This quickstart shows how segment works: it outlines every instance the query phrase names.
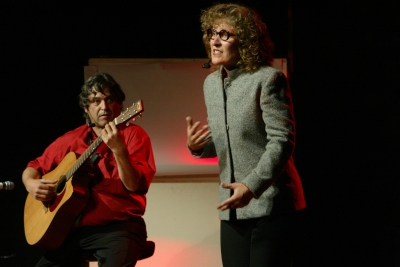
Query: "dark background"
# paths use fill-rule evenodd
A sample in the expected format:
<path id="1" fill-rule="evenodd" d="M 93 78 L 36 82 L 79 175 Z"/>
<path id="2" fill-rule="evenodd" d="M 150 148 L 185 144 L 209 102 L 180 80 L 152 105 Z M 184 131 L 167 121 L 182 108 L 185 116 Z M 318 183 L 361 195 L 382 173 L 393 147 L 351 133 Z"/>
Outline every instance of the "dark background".
<path id="1" fill-rule="evenodd" d="M 399 0 L 365 1 L 283 1 L 255 0 L 242 2 L 257 10 L 266 22 L 276 46 L 275 57 L 288 57 L 289 50 L 293 52 L 291 84 L 294 99 L 297 125 L 296 163 L 302 177 L 308 206 L 304 223 L 304 236 L 298 266 L 400 266 L 398 256 L 400 252 L 400 207 L 399 150 L 400 111 L 399 104 L 400 37 Z M 0 165 L 2 176 L 1 181 L 15 181 L 15 190 L 0 192 L 0 241 L 0 255 L 16 254 L 12 266 L 33 266 L 43 252 L 26 244 L 23 228 L 23 210 L 26 193 L 21 181 L 21 174 L 27 162 L 41 154 L 46 146 L 61 134 L 84 123 L 77 99 L 83 80 L 83 69 L 89 58 L 108 57 L 135 58 L 206 58 L 202 43 L 199 19 L 200 11 L 211 5 L 214 1 L 97 1 L 82 1 L 76 5 L 73 1 L 2 0 L 0 4 L 1 112 L 3 119 L 1 134 L 2 159 Z M 288 18 L 288 10 L 292 10 L 292 24 Z"/>

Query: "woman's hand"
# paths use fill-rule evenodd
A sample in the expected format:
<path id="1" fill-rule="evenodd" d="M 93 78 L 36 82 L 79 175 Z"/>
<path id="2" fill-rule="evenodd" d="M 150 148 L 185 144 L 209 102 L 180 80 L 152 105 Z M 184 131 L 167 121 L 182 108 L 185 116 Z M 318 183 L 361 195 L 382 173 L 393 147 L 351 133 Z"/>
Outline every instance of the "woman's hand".
<path id="1" fill-rule="evenodd" d="M 198 130 L 200 123 L 199 121 L 193 123 L 192 119 L 189 115 L 189 117 L 186 117 L 187 127 L 187 146 L 193 151 L 198 151 L 202 149 L 207 143 L 211 141 L 211 131 L 208 130 L 208 125 L 205 125 Z"/>
<path id="2" fill-rule="evenodd" d="M 233 190 L 233 194 L 231 197 L 219 204 L 217 208 L 222 211 L 224 210 L 241 208 L 249 204 L 249 203 L 254 196 L 254 194 L 249 190 L 247 186 L 242 183 L 236 183 L 226 184 L 222 183 L 221 185 L 223 188 Z"/>

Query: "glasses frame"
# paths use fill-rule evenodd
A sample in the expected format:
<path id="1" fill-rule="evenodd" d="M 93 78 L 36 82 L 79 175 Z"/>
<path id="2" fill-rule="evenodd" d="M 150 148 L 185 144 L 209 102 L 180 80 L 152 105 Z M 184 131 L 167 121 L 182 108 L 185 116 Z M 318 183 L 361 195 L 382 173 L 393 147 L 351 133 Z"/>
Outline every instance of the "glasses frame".
<path id="1" fill-rule="evenodd" d="M 235 34 L 229 33 L 231 32 L 224 30 L 220 30 L 218 33 L 215 29 L 211 28 L 208 28 L 206 32 L 209 39 L 214 39 L 217 35 L 219 36 L 221 40 L 226 41 L 232 36 L 235 36 Z M 225 33 L 227 37 L 226 38 L 222 36 L 225 36 Z"/>

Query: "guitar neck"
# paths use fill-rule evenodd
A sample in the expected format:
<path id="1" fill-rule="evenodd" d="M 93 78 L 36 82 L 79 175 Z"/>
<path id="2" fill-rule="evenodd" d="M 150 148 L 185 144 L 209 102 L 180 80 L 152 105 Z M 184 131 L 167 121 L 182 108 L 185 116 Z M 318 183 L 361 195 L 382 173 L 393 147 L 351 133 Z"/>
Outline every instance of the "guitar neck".
<path id="1" fill-rule="evenodd" d="M 82 165 L 94 152 L 102 142 L 103 141 L 100 135 L 85 151 L 76 161 L 73 165 L 65 174 L 65 176 L 67 180 L 71 178 L 73 175 Z"/>

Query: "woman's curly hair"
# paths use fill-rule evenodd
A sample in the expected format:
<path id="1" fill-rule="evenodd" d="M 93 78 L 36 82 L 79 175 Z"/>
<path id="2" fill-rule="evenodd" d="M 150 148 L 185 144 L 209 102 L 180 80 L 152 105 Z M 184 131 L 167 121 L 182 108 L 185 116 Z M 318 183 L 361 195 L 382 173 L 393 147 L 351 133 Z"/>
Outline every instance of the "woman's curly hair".
<path id="1" fill-rule="evenodd" d="M 243 69 L 247 72 L 253 72 L 259 69 L 260 66 L 266 65 L 271 66 L 273 59 L 273 55 L 274 45 L 269 36 L 269 31 L 259 15 L 252 9 L 243 5 L 228 3 L 226 4 L 216 4 L 203 11 L 201 15 L 201 28 L 203 32 L 203 42 L 205 46 L 207 54 L 211 59 L 211 52 L 210 41 L 207 35 L 207 29 L 213 28 L 216 22 L 222 21 L 226 21 L 233 26 L 236 31 L 236 35 L 239 42 L 239 49 L 240 59 L 237 64 L 239 68 Z"/>

